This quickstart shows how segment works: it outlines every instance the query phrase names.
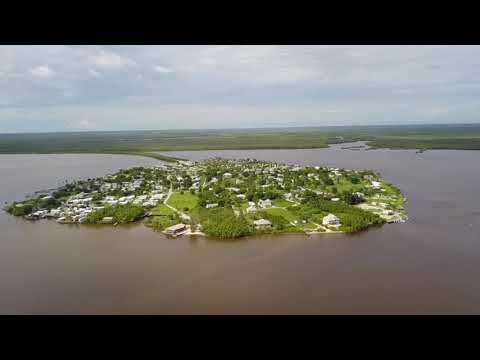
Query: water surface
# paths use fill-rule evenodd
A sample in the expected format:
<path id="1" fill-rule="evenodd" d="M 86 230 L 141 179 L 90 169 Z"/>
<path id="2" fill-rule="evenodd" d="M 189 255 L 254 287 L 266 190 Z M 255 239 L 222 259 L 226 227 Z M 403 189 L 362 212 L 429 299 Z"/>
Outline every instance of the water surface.
<path id="1" fill-rule="evenodd" d="M 407 197 L 408 223 L 392 224 L 353 235 L 334 234 L 309 236 L 295 235 L 254 237 L 232 242 L 216 241 L 211 239 L 182 237 L 171 239 L 140 225 L 113 228 L 109 227 L 65 226 L 51 221 L 29 222 L 0 212 L 0 313 L 56 313 L 141 314 L 254 313 L 309 314 L 342 313 L 346 314 L 383 313 L 480 313 L 480 232 L 479 151 L 427 151 L 421 155 L 409 150 L 342 150 L 343 144 L 328 149 L 173 152 L 169 154 L 195 159 L 213 156 L 254 158 L 307 165 L 318 165 L 375 170 L 400 187 Z M 57 186 L 60 179 L 100 176 L 121 168 L 159 163 L 154 159 L 117 155 L 0 155 L 0 202 L 12 201 L 39 189 Z"/>

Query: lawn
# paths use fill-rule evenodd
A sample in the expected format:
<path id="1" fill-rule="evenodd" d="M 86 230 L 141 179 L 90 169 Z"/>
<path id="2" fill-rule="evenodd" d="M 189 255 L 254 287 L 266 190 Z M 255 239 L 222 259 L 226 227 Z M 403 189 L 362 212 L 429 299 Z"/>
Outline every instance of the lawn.
<path id="1" fill-rule="evenodd" d="M 358 184 L 354 184 L 347 180 L 342 179 L 337 183 L 336 184 L 331 186 L 327 186 L 326 188 L 328 192 L 331 192 L 333 187 L 336 187 L 338 192 L 348 191 L 352 192 L 361 191 L 364 186 L 365 188 L 366 182 L 361 182 Z"/>
<path id="2" fill-rule="evenodd" d="M 287 221 L 292 222 L 295 220 L 299 220 L 297 217 L 287 210 L 278 208 L 270 208 L 266 209 L 263 209 L 268 213 L 273 215 L 277 215 L 281 216 L 287 220 Z"/>
<path id="3" fill-rule="evenodd" d="M 156 207 L 151 210 L 153 216 L 166 216 L 174 213 L 174 211 L 166 206 L 164 203 L 157 205 Z"/>
<path id="4" fill-rule="evenodd" d="M 277 199 L 273 200 L 273 206 L 283 207 L 287 207 L 292 205 L 295 204 L 284 199 Z"/>
<path id="5" fill-rule="evenodd" d="M 246 209 L 250 206 L 248 203 L 249 202 L 243 202 L 240 204 L 240 208 L 245 210 Z"/>
<path id="6" fill-rule="evenodd" d="M 192 195 L 190 192 L 186 192 L 182 194 L 178 192 L 173 194 L 172 194 L 168 201 L 168 204 L 182 211 L 186 206 L 189 210 L 196 207 L 198 203 L 198 198 L 196 195 Z"/>

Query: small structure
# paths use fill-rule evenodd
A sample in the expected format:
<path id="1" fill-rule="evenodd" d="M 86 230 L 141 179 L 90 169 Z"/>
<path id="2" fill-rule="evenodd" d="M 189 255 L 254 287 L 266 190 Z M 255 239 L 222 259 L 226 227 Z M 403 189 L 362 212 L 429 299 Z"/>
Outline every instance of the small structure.
<path id="1" fill-rule="evenodd" d="M 206 204 L 206 207 L 207 209 L 210 208 L 218 207 L 218 203 L 212 203 L 210 204 Z"/>
<path id="2" fill-rule="evenodd" d="M 372 188 L 377 190 L 381 188 L 381 186 L 380 182 L 376 181 L 372 181 L 371 184 L 371 186 Z"/>
<path id="3" fill-rule="evenodd" d="M 247 214 L 254 213 L 258 210 L 257 209 L 255 205 L 255 204 L 251 205 L 246 209 L 246 212 Z"/>
<path id="4" fill-rule="evenodd" d="M 232 174 L 227 172 L 228 173 L 224 173 L 223 176 L 226 180 L 227 179 L 232 178 Z"/>
<path id="5" fill-rule="evenodd" d="M 187 226 L 185 224 L 181 223 L 174 225 L 166 228 L 163 232 L 166 234 L 171 235 L 178 235 L 183 232 L 187 230 Z"/>
<path id="6" fill-rule="evenodd" d="M 333 214 L 328 214 L 327 216 L 323 217 L 322 222 L 323 225 L 329 226 L 336 225 L 340 225 L 340 221 L 338 217 Z"/>
<path id="7" fill-rule="evenodd" d="M 271 222 L 265 219 L 254 220 L 254 224 L 257 229 L 264 229 L 271 228 Z"/>
<path id="8" fill-rule="evenodd" d="M 267 208 L 272 206 L 271 200 L 269 199 L 265 199 L 267 200 L 259 200 L 259 202 L 258 203 L 261 208 Z"/>
<path id="9" fill-rule="evenodd" d="M 113 217 L 105 217 L 100 221 L 103 223 L 112 223 L 113 221 Z"/>

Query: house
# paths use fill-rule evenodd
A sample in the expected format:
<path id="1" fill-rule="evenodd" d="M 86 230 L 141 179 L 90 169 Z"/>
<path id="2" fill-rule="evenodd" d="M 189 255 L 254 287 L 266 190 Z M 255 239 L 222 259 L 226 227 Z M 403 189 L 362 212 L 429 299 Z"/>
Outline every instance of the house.
<path id="1" fill-rule="evenodd" d="M 181 223 L 166 228 L 164 231 L 165 234 L 173 235 L 177 235 L 182 232 L 187 230 L 187 226 L 185 224 Z"/>
<path id="2" fill-rule="evenodd" d="M 228 173 L 224 173 L 223 176 L 225 179 L 229 179 L 232 178 L 232 174 L 227 172 Z"/>
<path id="3" fill-rule="evenodd" d="M 259 202 L 258 203 L 261 208 L 267 208 L 272 206 L 271 200 L 269 199 L 265 199 L 267 200 L 259 200 Z"/>
<path id="4" fill-rule="evenodd" d="M 352 194 L 358 197 L 358 198 L 363 199 L 365 198 L 365 194 L 361 192 L 355 192 Z"/>
<path id="5" fill-rule="evenodd" d="M 206 204 L 206 208 L 208 209 L 209 208 L 213 208 L 218 206 L 218 203 L 213 203 L 209 204 Z"/>
<path id="6" fill-rule="evenodd" d="M 373 189 L 377 189 L 377 190 L 381 188 L 381 186 L 380 182 L 376 181 L 372 181 L 371 184 L 371 185 Z"/>
<path id="7" fill-rule="evenodd" d="M 254 224 L 257 229 L 262 229 L 271 228 L 271 222 L 265 219 L 254 220 Z"/>
<path id="8" fill-rule="evenodd" d="M 59 209 L 51 209 L 50 212 L 50 216 L 55 217 L 59 217 L 61 213 L 61 210 Z"/>
<path id="9" fill-rule="evenodd" d="M 328 214 L 327 216 L 323 217 L 322 222 L 323 225 L 328 225 L 326 226 L 335 225 L 340 225 L 340 221 L 338 217 L 333 214 Z"/>
<path id="10" fill-rule="evenodd" d="M 336 198 L 331 198 L 331 201 L 336 202 L 337 202 L 341 199 L 334 197 Z"/>
<path id="11" fill-rule="evenodd" d="M 113 221 L 113 217 L 104 217 L 101 222 L 104 223 L 112 223 Z"/>
<path id="12" fill-rule="evenodd" d="M 244 194 L 239 194 L 235 196 L 238 198 L 243 199 L 247 198 L 246 197 L 246 195 Z"/>
<path id="13" fill-rule="evenodd" d="M 247 214 L 254 213 L 258 210 L 257 209 L 255 205 L 255 204 L 251 205 L 246 209 L 246 212 Z"/>

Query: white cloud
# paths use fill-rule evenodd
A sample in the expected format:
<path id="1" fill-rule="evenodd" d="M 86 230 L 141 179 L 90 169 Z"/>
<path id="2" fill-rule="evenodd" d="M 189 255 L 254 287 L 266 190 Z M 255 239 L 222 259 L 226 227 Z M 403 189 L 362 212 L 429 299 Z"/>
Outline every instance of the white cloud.
<path id="1" fill-rule="evenodd" d="M 78 128 L 83 129 L 94 129 L 97 127 L 97 123 L 93 121 L 85 120 L 81 120 L 78 124 Z"/>
<path id="2" fill-rule="evenodd" d="M 177 119 L 185 120 L 184 127 L 228 126 L 227 122 L 219 119 L 229 119 L 239 126 L 272 124 L 281 117 L 283 122 L 292 126 L 303 124 L 342 121 L 346 123 L 377 123 L 417 121 L 468 122 L 478 118 L 480 89 L 479 46 L 222 46 L 6 46 L 0 46 L 0 110 L 9 108 L 13 115 L 2 117 L 1 126 L 4 130 L 19 129 L 19 122 L 26 129 L 34 131 L 49 129 L 77 129 L 81 120 L 88 119 L 82 126 L 105 129 L 126 128 L 144 127 L 171 128 L 183 126 Z M 54 119 L 50 114 L 40 116 L 46 107 L 54 107 L 58 111 L 74 105 L 78 107 L 76 112 L 62 112 L 62 116 Z M 172 107 L 170 112 L 151 109 L 147 112 L 141 109 L 149 106 Z M 118 112 L 113 110 L 124 105 L 133 107 L 127 120 L 125 110 Z M 86 114 L 81 110 L 94 105 L 96 111 Z M 31 113 L 18 115 L 19 109 L 30 109 Z M 68 117 L 72 122 L 66 127 L 65 121 Z M 309 111 L 303 110 L 312 106 L 316 108 Z"/>
<path id="3" fill-rule="evenodd" d="M 157 72 L 162 73 L 169 73 L 173 72 L 173 70 L 167 67 L 159 65 L 156 66 L 155 65 L 153 69 Z"/>
<path id="4" fill-rule="evenodd" d="M 123 57 L 113 52 L 102 50 L 100 50 L 98 54 L 90 56 L 88 59 L 89 63 L 90 63 L 99 68 L 117 70 L 122 69 L 135 64 L 136 63 L 128 58 Z"/>
<path id="5" fill-rule="evenodd" d="M 91 69 L 90 68 L 89 73 L 92 77 L 98 78 L 103 76 L 100 73 L 93 69 Z"/>
<path id="6" fill-rule="evenodd" d="M 54 76 L 55 76 L 55 72 L 53 70 L 46 66 L 38 66 L 31 69 L 30 68 L 30 73 L 34 76 L 44 78 L 50 78 Z"/>

